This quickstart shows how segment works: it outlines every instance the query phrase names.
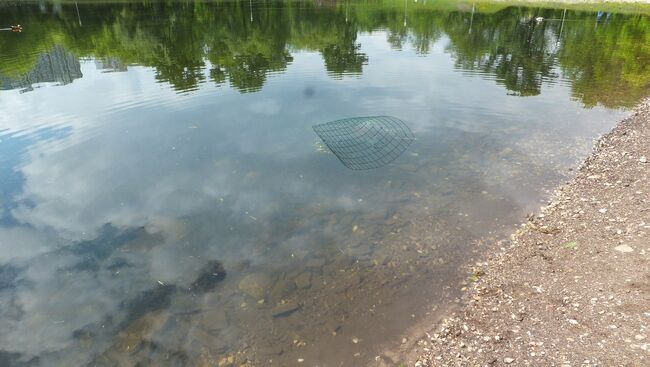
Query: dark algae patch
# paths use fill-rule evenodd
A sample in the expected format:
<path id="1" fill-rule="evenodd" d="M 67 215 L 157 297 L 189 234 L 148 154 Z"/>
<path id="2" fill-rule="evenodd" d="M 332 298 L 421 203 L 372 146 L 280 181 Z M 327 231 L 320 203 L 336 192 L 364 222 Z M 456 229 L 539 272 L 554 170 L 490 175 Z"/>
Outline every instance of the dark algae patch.
<path id="1" fill-rule="evenodd" d="M 172 296 L 178 289 L 172 285 L 158 285 L 153 288 L 144 291 L 124 304 L 124 308 L 127 316 L 122 325 L 127 325 L 134 320 L 148 313 L 169 308 Z"/>
<path id="2" fill-rule="evenodd" d="M 190 285 L 190 291 L 195 292 L 204 293 L 213 290 L 220 282 L 224 280 L 226 276 L 226 272 L 222 264 L 218 261 L 212 260 L 200 269 L 198 278 Z"/>

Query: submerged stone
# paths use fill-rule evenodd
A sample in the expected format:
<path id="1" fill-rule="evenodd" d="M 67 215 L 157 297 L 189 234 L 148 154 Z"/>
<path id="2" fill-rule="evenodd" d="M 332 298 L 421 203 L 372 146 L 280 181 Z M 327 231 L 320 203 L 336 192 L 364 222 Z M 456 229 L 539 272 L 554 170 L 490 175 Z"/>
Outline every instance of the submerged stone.
<path id="1" fill-rule="evenodd" d="M 244 271 L 250 267 L 251 265 L 251 261 L 247 259 L 243 259 L 243 260 L 238 261 L 230 265 L 229 268 L 232 271 L 239 272 Z"/>
<path id="2" fill-rule="evenodd" d="M 258 353 L 263 356 L 267 356 L 268 357 L 276 355 L 281 355 L 284 351 L 281 345 L 277 343 L 272 343 L 258 347 Z"/>
<path id="3" fill-rule="evenodd" d="M 240 281 L 239 285 L 239 289 L 252 297 L 257 300 L 263 299 L 273 283 L 273 280 L 267 275 L 263 273 L 253 273 L 246 276 Z"/>
<path id="4" fill-rule="evenodd" d="M 202 327 L 207 330 L 218 330 L 226 328 L 228 325 L 228 321 L 226 313 L 223 309 L 212 309 L 214 310 L 209 310 L 202 313 L 201 318 L 202 323 Z"/>
<path id="5" fill-rule="evenodd" d="M 176 287 L 172 285 L 159 285 L 154 288 L 141 292 L 139 295 L 124 305 L 127 311 L 127 315 L 123 323 L 125 325 L 138 318 L 150 312 L 165 309 L 169 307 L 171 303 L 171 298 L 176 289 Z"/>
<path id="6" fill-rule="evenodd" d="M 269 294 L 269 298 L 270 302 L 275 303 L 289 296 L 296 290 L 296 286 L 295 282 L 288 280 L 284 279 L 276 282 L 272 288 Z"/>
<path id="7" fill-rule="evenodd" d="M 189 331 L 193 328 L 196 321 L 193 315 L 177 315 L 169 318 L 160 333 L 156 336 L 155 340 L 170 350 L 181 350 L 187 338 Z"/>
<path id="8" fill-rule="evenodd" d="M 320 269 L 321 268 L 326 264 L 326 260 L 323 258 L 312 258 L 307 261 L 306 266 L 312 268 L 316 268 Z"/>
<path id="9" fill-rule="evenodd" d="M 315 291 L 322 289 L 325 284 L 324 282 L 324 278 L 322 276 L 318 275 L 312 275 L 311 284 L 311 289 Z"/>
<path id="10" fill-rule="evenodd" d="M 300 308 L 300 306 L 297 302 L 293 301 L 292 302 L 288 302 L 283 304 L 280 304 L 273 308 L 271 311 L 272 316 L 277 318 L 287 316 L 296 311 Z"/>
<path id="11" fill-rule="evenodd" d="M 354 273 L 350 275 L 350 276 L 346 281 L 346 285 L 349 287 L 354 287 L 358 286 L 361 282 L 362 280 L 359 274 L 355 273 Z"/>
<path id="12" fill-rule="evenodd" d="M 210 261 L 200 270 L 199 275 L 196 280 L 192 283 L 190 287 L 192 291 L 197 291 L 203 293 L 211 290 L 215 288 L 226 276 L 226 272 L 223 266 L 219 261 L 214 260 Z"/>
<path id="13" fill-rule="evenodd" d="M 177 292 L 173 298 L 169 307 L 169 311 L 173 314 L 190 314 L 195 313 L 201 310 L 201 306 L 198 298 L 189 292 Z"/>
<path id="14" fill-rule="evenodd" d="M 390 256 L 384 253 L 377 253 L 372 256 L 372 262 L 375 266 L 384 265 L 388 263 L 390 259 Z"/>
<path id="15" fill-rule="evenodd" d="M 311 281 L 312 275 L 311 273 L 306 271 L 297 276 L 294 280 L 297 287 L 303 289 L 303 288 L 307 288 L 311 286 Z"/>
<path id="16" fill-rule="evenodd" d="M 188 342 L 196 341 L 203 346 L 211 348 L 215 344 L 216 338 L 210 334 L 198 327 L 194 327 L 189 331 L 187 336 Z"/>
<path id="17" fill-rule="evenodd" d="M 128 352 L 133 351 L 142 343 L 153 338 L 165 324 L 169 316 L 168 312 L 162 311 L 148 313 L 132 322 L 122 331 L 115 337 L 113 346 L 116 352 Z"/>

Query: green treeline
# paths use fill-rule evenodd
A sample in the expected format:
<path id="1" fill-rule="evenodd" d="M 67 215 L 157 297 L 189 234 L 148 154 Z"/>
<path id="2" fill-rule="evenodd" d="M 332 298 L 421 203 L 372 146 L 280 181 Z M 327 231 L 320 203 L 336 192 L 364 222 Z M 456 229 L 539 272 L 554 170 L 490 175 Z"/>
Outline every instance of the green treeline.
<path id="1" fill-rule="evenodd" d="M 135 64 L 154 67 L 157 80 L 169 83 L 179 91 L 195 89 L 200 83 L 209 82 L 228 85 L 242 92 L 256 91 L 263 87 L 269 73 L 282 72 L 292 61 L 292 51 L 308 50 L 320 53 L 330 76 L 339 78 L 347 74 L 362 74 L 364 65 L 373 62 L 363 52 L 357 38 L 358 32 L 387 31 L 389 44 L 395 49 L 410 48 L 426 55 L 433 42 L 447 36 L 449 40 L 447 51 L 452 55 L 458 70 L 486 74 L 515 95 L 528 96 L 540 94 L 542 82 L 551 83 L 563 77 L 571 81 L 573 96 L 589 107 L 600 103 L 609 107 L 631 107 L 650 90 L 650 18 L 641 15 L 583 12 L 570 10 L 511 7 L 481 3 L 475 6 L 466 3 L 443 9 L 418 2 L 381 2 L 345 3 L 330 1 L 267 1 L 143 2 L 81 3 L 78 15 L 74 3 L 45 4 L 3 8 L 0 14 L 0 27 L 21 22 L 25 31 L 19 34 L 0 33 L 0 78 L 17 78 L 33 69 L 39 55 L 48 52 L 58 44 L 78 57 L 117 60 L 124 65 Z M 543 17 L 545 21 L 537 22 L 535 17 Z"/>

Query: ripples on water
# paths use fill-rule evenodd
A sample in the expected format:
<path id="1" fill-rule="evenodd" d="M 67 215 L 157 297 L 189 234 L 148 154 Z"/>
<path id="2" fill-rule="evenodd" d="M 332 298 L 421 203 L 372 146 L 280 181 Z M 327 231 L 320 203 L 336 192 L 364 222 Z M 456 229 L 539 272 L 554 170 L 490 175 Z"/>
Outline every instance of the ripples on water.
<path id="1" fill-rule="evenodd" d="M 648 41 L 649 18 L 632 12 L 583 12 L 490 5 L 386 2 L 381 3 L 224 2 L 80 4 L 44 3 L 2 7 L 0 26 L 22 23 L 23 33 L 0 32 L 0 349 L 0 365 L 228 365 L 297 365 L 359 365 L 374 359 L 383 342 L 394 340 L 418 319 L 434 318 L 455 297 L 459 282 L 467 278 L 463 265 L 483 250 L 484 236 L 497 236 L 535 207 L 545 191 L 565 178 L 566 169 L 588 153 L 593 138 L 611 127 L 648 89 Z M 416 137 L 391 164 L 358 172 L 345 167 L 311 129 L 313 125 L 354 116 L 396 115 Z"/>

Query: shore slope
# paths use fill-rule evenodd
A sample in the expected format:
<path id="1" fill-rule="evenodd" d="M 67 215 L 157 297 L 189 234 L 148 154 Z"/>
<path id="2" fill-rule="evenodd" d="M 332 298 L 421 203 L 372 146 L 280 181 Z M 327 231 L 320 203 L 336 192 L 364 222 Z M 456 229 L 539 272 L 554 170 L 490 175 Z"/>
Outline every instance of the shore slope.
<path id="1" fill-rule="evenodd" d="M 534 215 L 506 242 L 499 244 L 502 252 L 475 269 L 474 283 L 466 293 L 461 311 L 444 320 L 441 326 L 418 341 L 414 358 L 408 361 L 408 366 L 499 366 L 503 365 L 592 366 L 650 366 L 650 99 L 637 106 L 633 114 L 597 142 L 593 152 L 570 182 L 558 189 L 549 204 Z"/>

